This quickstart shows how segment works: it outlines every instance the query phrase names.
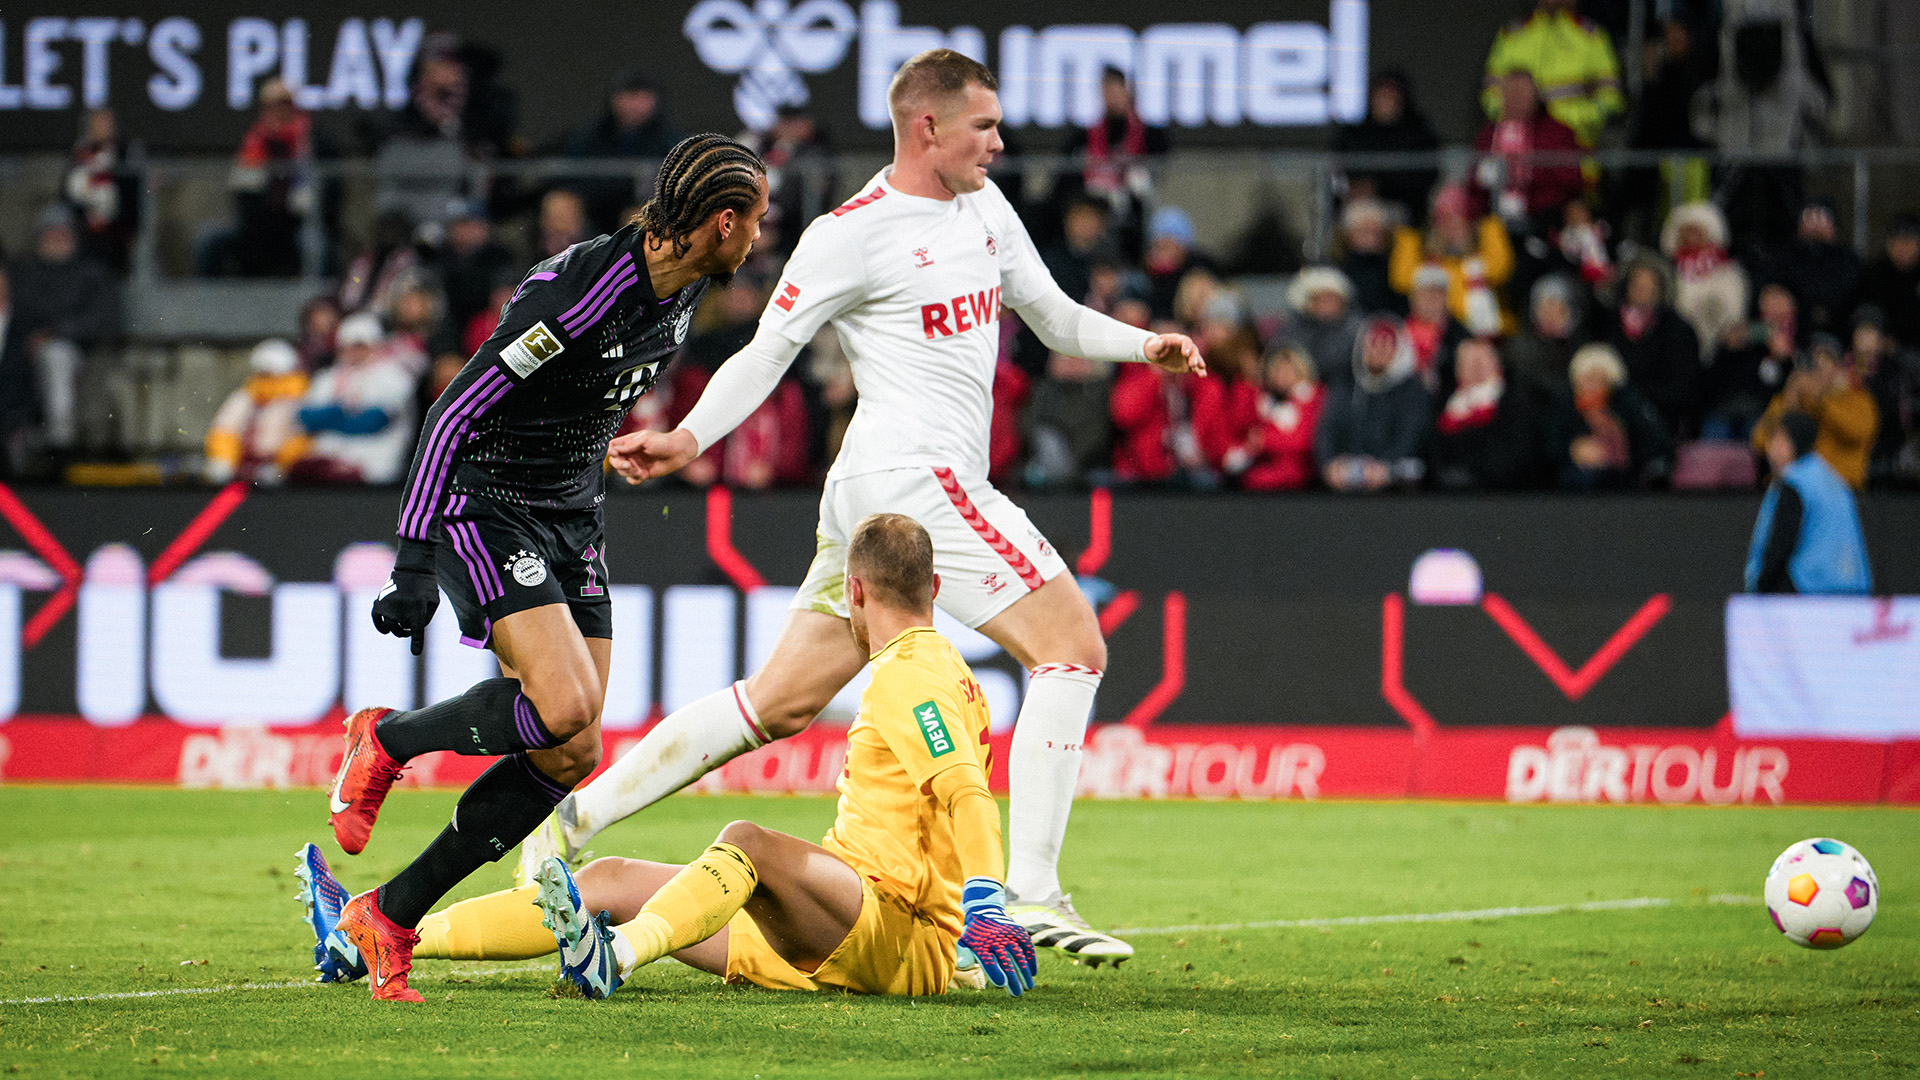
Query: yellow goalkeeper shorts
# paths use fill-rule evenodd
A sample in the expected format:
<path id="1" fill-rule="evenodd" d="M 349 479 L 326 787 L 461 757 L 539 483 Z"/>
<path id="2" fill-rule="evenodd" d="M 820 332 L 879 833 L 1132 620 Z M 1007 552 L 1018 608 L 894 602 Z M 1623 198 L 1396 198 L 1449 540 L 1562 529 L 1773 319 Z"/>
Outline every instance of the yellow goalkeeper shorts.
<path id="1" fill-rule="evenodd" d="M 956 938 L 902 901 L 864 879 L 862 910 L 851 932 L 812 975 L 795 968 L 774 950 L 750 915 L 743 910 L 730 920 L 726 982 L 784 990 L 840 989 L 856 993 L 882 995 L 937 995 L 945 992 L 954 972 Z"/>

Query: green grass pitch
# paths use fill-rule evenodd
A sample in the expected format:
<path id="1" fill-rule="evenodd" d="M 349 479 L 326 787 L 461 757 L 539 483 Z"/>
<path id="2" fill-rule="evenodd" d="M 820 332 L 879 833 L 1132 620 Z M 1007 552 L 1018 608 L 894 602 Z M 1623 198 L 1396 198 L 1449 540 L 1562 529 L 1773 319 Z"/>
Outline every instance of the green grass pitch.
<path id="1" fill-rule="evenodd" d="M 0 788 L 0 1073 L 63 1076 L 640 1076 L 729 1077 L 1032 1076 L 1573 1077 L 1905 1076 L 1920 1070 L 1920 816 L 1902 810 L 1519 807 L 1422 803 L 1080 803 L 1063 868 L 1082 910 L 1103 925 L 1134 927 L 1138 958 L 1119 970 L 1089 970 L 1043 955 L 1038 987 L 1018 1002 L 997 991 L 911 1000 L 737 990 L 677 964 L 652 967 L 604 1004 L 556 997 L 550 966 L 422 962 L 415 976 L 425 1007 L 374 1005 L 365 986 L 313 987 L 292 870 L 298 844 L 327 837 L 323 793 Z M 1873 859 L 1886 894 L 1869 935 L 1836 954 L 1801 951 L 1773 932 L 1757 899 L 1766 867 L 1792 840 L 1838 835 Z M 829 800 L 680 797 L 603 835 L 600 853 L 689 858 L 728 820 L 742 817 L 811 838 L 829 824 Z M 398 868 L 447 821 L 452 793 L 396 793 L 366 855 L 346 859 L 324 844 L 347 886 L 364 889 Z M 1634 898 L 1662 904 L 1429 921 L 1216 929 L 1221 924 L 1561 905 Z M 504 886 L 505 862 L 476 875 L 461 896 Z"/>

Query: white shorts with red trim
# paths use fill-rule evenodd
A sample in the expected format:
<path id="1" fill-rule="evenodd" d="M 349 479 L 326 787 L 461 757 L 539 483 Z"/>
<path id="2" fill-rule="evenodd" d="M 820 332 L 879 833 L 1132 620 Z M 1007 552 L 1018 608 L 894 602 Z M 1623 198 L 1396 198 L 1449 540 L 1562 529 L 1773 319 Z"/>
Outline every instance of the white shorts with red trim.
<path id="1" fill-rule="evenodd" d="M 821 504 L 817 554 L 791 607 L 847 617 L 844 589 L 846 546 L 856 524 L 871 513 L 894 512 L 914 518 L 929 532 L 934 552 L 934 567 L 942 582 L 935 603 L 967 627 L 977 628 L 1067 568 L 1057 552 L 1017 505 L 984 480 L 963 480 L 947 468 L 910 467 L 827 480 Z"/>

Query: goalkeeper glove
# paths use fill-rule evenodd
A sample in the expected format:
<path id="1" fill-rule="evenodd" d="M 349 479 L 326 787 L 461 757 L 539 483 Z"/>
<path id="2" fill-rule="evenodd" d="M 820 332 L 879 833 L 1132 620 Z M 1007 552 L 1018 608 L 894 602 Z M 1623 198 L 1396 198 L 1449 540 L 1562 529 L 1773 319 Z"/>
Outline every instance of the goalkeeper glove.
<path id="1" fill-rule="evenodd" d="M 969 877 L 963 885 L 962 896 L 964 927 L 958 946 L 976 956 L 987 981 L 1017 997 L 1033 987 L 1037 969 L 1036 955 L 1029 932 L 1010 918 L 1006 910 L 1006 892 L 1001 882 L 988 877 Z"/>
<path id="2" fill-rule="evenodd" d="M 417 656 L 423 652 L 425 630 L 437 608 L 440 598 L 434 567 L 434 545 L 430 542 L 403 539 L 388 584 L 379 592 L 372 609 L 373 622 L 378 632 L 411 638 L 412 653 Z"/>

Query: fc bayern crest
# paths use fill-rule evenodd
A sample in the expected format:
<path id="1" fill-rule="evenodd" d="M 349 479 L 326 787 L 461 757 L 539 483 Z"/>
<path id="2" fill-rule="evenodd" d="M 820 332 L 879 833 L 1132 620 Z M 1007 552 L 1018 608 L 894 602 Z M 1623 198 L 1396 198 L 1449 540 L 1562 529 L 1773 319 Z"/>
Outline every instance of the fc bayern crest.
<path id="1" fill-rule="evenodd" d="M 676 345 L 683 343 L 687 335 L 694 312 L 694 308 L 690 306 L 683 309 L 676 319 L 674 326 L 674 341 Z"/>
<path id="2" fill-rule="evenodd" d="M 516 582 L 525 587 L 534 587 L 543 583 L 547 577 L 547 568 L 539 556 L 521 549 L 508 561 L 507 568 Z"/>

